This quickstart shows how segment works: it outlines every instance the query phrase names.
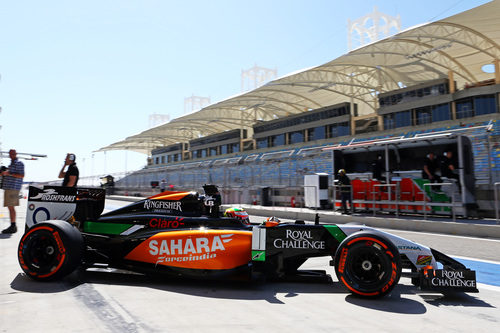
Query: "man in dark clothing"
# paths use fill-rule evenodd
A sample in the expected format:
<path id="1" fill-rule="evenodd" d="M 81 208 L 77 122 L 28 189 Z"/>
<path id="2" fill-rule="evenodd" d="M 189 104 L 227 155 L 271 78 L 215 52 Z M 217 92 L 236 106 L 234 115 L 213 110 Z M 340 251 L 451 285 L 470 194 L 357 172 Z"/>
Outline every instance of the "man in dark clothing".
<path id="1" fill-rule="evenodd" d="M 346 174 L 344 169 L 340 169 L 338 173 L 338 183 L 340 187 L 341 191 L 341 199 L 343 212 L 344 214 L 348 214 L 347 205 L 347 201 L 349 201 L 349 206 L 352 211 L 353 209 L 351 195 L 351 183 L 349 178 Z"/>
<path id="2" fill-rule="evenodd" d="M 371 164 L 372 168 L 373 178 L 378 180 L 381 181 L 385 181 L 385 177 L 382 176 L 382 173 L 384 169 L 382 158 L 382 155 L 378 154 L 380 155 L 377 155 L 377 159 Z"/>
<path id="3" fill-rule="evenodd" d="M 436 174 L 436 172 L 438 165 L 437 161 L 433 152 L 430 152 L 427 156 L 424 161 L 424 165 L 422 173 L 422 178 L 427 179 L 432 183 L 441 183 L 442 181 L 440 177 Z M 435 190 L 440 190 L 440 186 L 437 186 L 433 188 L 437 189 Z"/>
<path id="4" fill-rule="evenodd" d="M 451 179 L 455 179 L 458 181 L 459 177 L 455 172 L 454 174 L 455 169 L 452 158 L 452 151 L 447 151 L 442 158 L 440 168 L 441 166 L 441 176 Z"/>
<path id="5" fill-rule="evenodd" d="M 76 187 L 78 182 L 79 176 L 79 171 L 75 163 L 76 157 L 74 154 L 68 153 L 65 160 L 65 163 L 62 168 L 59 174 L 59 178 L 64 178 L 63 181 L 62 186 L 69 187 Z M 67 165 L 68 167 L 67 171 L 64 171 L 66 167 Z"/>

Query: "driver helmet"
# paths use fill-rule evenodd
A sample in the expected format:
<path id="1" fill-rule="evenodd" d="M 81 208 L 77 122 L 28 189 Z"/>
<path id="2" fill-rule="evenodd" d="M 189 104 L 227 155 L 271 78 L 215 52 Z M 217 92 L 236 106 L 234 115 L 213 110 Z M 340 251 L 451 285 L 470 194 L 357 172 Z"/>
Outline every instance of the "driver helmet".
<path id="1" fill-rule="evenodd" d="M 233 207 L 226 209 L 223 216 L 228 217 L 235 218 L 246 224 L 250 224 L 249 216 L 247 212 L 242 208 L 238 207 Z"/>

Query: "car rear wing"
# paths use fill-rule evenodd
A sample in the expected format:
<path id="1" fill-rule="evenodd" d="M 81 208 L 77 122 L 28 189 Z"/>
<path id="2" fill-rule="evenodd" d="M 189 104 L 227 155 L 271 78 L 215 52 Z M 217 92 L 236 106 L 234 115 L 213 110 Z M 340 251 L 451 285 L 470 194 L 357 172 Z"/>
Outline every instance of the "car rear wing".
<path id="1" fill-rule="evenodd" d="M 56 186 L 45 186 L 41 188 L 30 185 L 29 189 L 26 219 L 26 229 L 31 228 L 34 224 L 49 220 L 81 221 L 97 219 L 104 209 L 105 197 L 105 190 L 100 188 L 80 188 Z"/>

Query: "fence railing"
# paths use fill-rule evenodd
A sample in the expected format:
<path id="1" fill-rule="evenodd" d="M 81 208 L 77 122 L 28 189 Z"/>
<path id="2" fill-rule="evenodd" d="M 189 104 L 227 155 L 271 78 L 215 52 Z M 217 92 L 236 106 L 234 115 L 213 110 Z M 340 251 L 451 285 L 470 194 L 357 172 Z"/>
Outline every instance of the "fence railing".
<path id="1" fill-rule="evenodd" d="M 440 186 L 453 186 L 453 183 L 424 184 L 421 201 L 410 201 L 401 199 L 401 193 L 399 183 L 395 184 L 377 184 L 373 185 L 373 190 L 368 192 L 362 192 L 370 194 L 367 199 L 354 199 L 353 187 L 349 184 L 352 207 L 361 207 L 361 210 L 371 211 L 374 217 L 377 212 L 388 211 L 394 212 L 397 217 L 402 213 L 401 207 L 413 207 L 417 211 L 420 209 L 424 216 L 427 220 L 428 210 L 433 207 L 448 208 L 454 221 L 456 220 L 456 208 L 462 208 L 462 204 L 455 201 L 456 189 L 452 187 L 452 190 L 446 194 L 446 198 L 450 198 L 450 202 L 437 202 L 429 201 L 426 189 L 426 187 Z M 338 188 L 348 186 L 346 185 L 333 185 L 333 210 L 337 209 L 337 204 L 342 200 L 337 198 Z M 381 199 L 384 195 L 387 199 Z M 377 190 L 377 188 L 387 190 Z"/>
<path id="2" fill-rule="evenodd" d="M 341 203 L 341 209 L 343 209 L 342 202 L 342 198 L 339 200 L 337 198 L 337 188 L 339 188 L 341 196 L 342 197 L 342 188 L 349 188 L 350 201 L 349 199 L 351 213 L 355 212 L 354 211 L 353 194 L 353 190 L 352 192 L 353 186 L 351 185 L 332 185 L 333 193 L 333 198 L 332 202 L 333 206 L 333 211 L 337 210 L 336 209 L 336 205 L 339 201 Z M 346 211 L 347 209 L 347 202 L 346 204 Z"/>
<path id="3" fill-rule="evenodd" d="M 455 192 L 456 191 L 452 190 L 451 200 L 451 204 L 443 203 L 439 203 L 427 202 L 427 197 L 428 196 L 424 195 L 424 219 L 426 219 L 427 215 L 427 206 L 433 206 L 450 207 L 453 219 L 453 221 L 456 221 L 455 206 Z M 450 183 L 427 183 L 429 184 L 424 184 L 424 193 L 425 191 L 425 187 L 433 187 L 450 186 L 454 186 L 454 184 Z"/>
<path id="4" fill-rule="evenodd" d="M 399 217 L 399 204 L 398 206 L 399 198 L 399 184 L 376 184 L 372 186 L 375 188 L 383 188 L 387 187 L 389 191 L 388 192 L 388 198 L 389 200 L 385 203 L 395 203 L 395 207 L 396 216 Z M 392 196 L 391 195 L 391 189 L 394 188 L 395 190 L 395 201 L 390 200 Z M 372 196 L 374 199 L 375 195 L 376 194 L 381 192 L 374 191 L 372 192 Z M 376 210 L 375 211 L 375 206 L 373 206 L 373 216 L 375 216 Z"/>

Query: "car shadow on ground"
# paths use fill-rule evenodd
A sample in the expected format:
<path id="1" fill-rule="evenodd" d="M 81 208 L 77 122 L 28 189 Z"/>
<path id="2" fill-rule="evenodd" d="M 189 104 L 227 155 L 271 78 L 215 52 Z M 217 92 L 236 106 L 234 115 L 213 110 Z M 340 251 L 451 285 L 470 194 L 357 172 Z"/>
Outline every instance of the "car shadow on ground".
<path id="1" fill-rule="evenodd" d="M 32 293 L 46 293 L 48 294 L 64 292 L 68 291 L 80 285 L 82 283 L 74 279 L 71 275 L 61 280 L 57 281 L 53 281 L 39 282 L 32 279 L 27 276 L 23 273 L 19 273 L 13 280 L 10 285 L 12 289 L 23 292 Z"/>
<path id="2" fill-rule="evenodd" d="M 264 300 L 273 304 L 286 304 L 286 298 L 298 297 L 302 294 L 346 294 L 347 292 L 342 284 L 337 281 L 323 282 L 269 282 L 263 283 L 251 282 L 246 279 L 236 280 L 202 280 L 173 278 L 162 276 L 151 276 L 116 270 L 87 270 L 79 269 L 60 281 L 48 282 L 35 282 L 24 274 L 18 274 L 12 282 L 10 287 L 19 291 L 34 293 L 58 293 L 73 290 L 78 293 L 78 288 L 88 288 L 93 285 L 118 285 L 151 288 L 156 290 L 200 297 L 242 300 Z M 416 291 L 414 286 L 401 284 L 395 287 L 391 294 L 379 299 L 366 299 L 347 294 L 345 298 L 346 302 L 354 305 L 379 311 L 403 314 L 422 314 L 426 312 L 425 304 L 436 306 L 490 307 L 492 306 L 477 297 L 461 293 L 447 295 L 437 294 L 422 294 Z M 422 302 L 404 296 L 416 294 L 421 297 Z"/>
<path id="3" fill-rule="evenodd" d="M 141 286 L 167 292 L 177 293 L 194 296 L 225 299 L 246 300 L 265 300 L 270 303 L 281 304 L 285 303 L 277 297 L 278 293 L 286 298 L 295 297 L 301 294 L 320 294 L 345 293 L 339 283 L 289 282 L 253 282 L 244 277 L 240 279 L 223 280 L 175 278 L 162 276 L 150 276 L 137 274 L 117 273 L 113 273 L 98 271 L 86 271 L 80 274 L 81 282 L 96 284 L 115 284 L 131 286 Z"/>
<path id="4" fill-rule="evenodd" d="M 351 294 L 347 295 L 345 299 L 348 303 L 358 306 L 374 310 L 400 314 L 423 314 L 427 312 L 425 305 L 418 301 L 413 299 L 402 297 L 402 294 L 414 294 L 413 287 L 409 286 L 397 285 L 390 295 L 381 298 L 373 299 L 369 299 L 357 297 Z"/>
<path id="5" fill-rule="evenodd" d="M 384 297 L 380 299 L 367 299 L 356 297 L 350 294 L 346 296 L 346 302 L 363 307 L 381 311 L 402 314 L 422 314 L 426 312 L 425 304 L 436 306 L 451 306 L 474 307 L 494 307 L 478 297 L 463 293 L 450 293 L 446 294 L 438 293 L 427 293 L 419 290 L 415 287 L 411 285 L 405 285 L 399 284 L 394 289 L 389 296 Z M 423 302 L 418 301 L 404 297 L 404 295 L 416 295 L 421 298 Z"/>
<path id="6" fill-rule="evenodd" d="M 479 294 L 470 294 L 455 292 L 457 293 L 437 294 L 425 294 L 423 293 L 419 295 L 426 303 L 435 306 L 439 307 L 446 306 L 452 306 L 475 307 L 493 307 L 490 303 L 485 302 L 475 295 Z"/>
<path id="7" fill-rule="evenodd" d="M 129 272 L 103 269 L 101 270 L 78 270 L 60 280 L 39 282 L 30 278 L 23 273 L 18 273 L 11 283 L 11 287 L 18 291 L 32 293 L 57 293 L 69 291 L 85 284 L 116 285 L 152 288 L 163 291 L 185 294 L 194 296 L 229 299 L 250 299 L 267 300 L 272 303 L 283 303 L 276 298 L 276 294 L 285 294 L 285 297 L 294 297 L 304 293 L 345 293 L 339 283 L 316 283 L 304 282 L 300 283 L 282 282 L 275 282 L 261 283 L 248 281 L 247 279 L 229 280 L 184 279 L 161 276 L 152 276 Z"/>

